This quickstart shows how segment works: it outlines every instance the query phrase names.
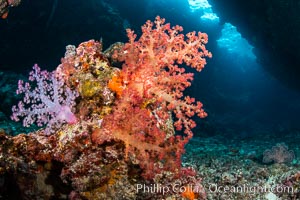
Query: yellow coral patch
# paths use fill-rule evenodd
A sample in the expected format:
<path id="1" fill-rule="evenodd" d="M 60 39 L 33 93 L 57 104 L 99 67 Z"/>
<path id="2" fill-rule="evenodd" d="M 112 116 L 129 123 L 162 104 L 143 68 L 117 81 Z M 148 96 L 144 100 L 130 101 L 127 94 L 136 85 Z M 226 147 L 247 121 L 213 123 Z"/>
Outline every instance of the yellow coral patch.
<path id="1" fill-rule="evenodd" d="M 88 98 L 92 97 L 93 96 L 98 93 L 101 88 L 100 82 L 96 81 L 85 80 L 81 85 L 80 89 L 80 93 L 83 97 Z"/>

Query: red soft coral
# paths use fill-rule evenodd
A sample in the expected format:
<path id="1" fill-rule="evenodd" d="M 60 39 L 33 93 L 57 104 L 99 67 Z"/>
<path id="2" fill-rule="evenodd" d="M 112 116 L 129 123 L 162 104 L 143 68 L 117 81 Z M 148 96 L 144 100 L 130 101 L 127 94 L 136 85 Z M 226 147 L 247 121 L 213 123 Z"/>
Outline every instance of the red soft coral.
<path id="1" fill-rule="evenodd" d="M 207 42 L 207 34 L 199 32 L 197 35 L 194 31 L 185 35 L 178 33 L 182 31 L 182 27 L 176 26 L 171 28 L 169 24 L 164 24 L 165 20 L 157 16 L 154 24 L 149 21 L 142 27 L 142 36 L 136 41 L 136 36 L 133 31 L 127 30 L 129 42 L 124 45 L 123 51 L 117 52 L 119 60 L 124 62 L 121 72 L 123 88 L 110 115 L 104 117 L 102 127 L 94 132 L 93 139 L 99 143 L 109 140 L 123 140 L 126 146 L 126 155 L 130 155 L 131 161 L 135 160 L 144 171 L 145 178 L 151 178 L 161 170 L 176 171 L 180 168 L 180 160 L 181 156 L 184 151 L 184 146 L 192 136 L 191 129 L 196 126 L 195 122 L 190 118 L 196 114 L 200 117 L 205 117 L 206 115 L 202 108 L 202 104 L 194 99 L 183 95 L 183 91 L 190 86 L 193 79 L 193 73 L 185 73 L 185 69 L 179 64 L 185 64 L 199 71 L 203 68 L 206 63 L 205 57 L 211 57 L 211 54 L 206 50 L 205 45 Z M 175 135 L 170 123 L 171 112 L 175 112 L 176 120 L 174 124 L 177 130 L 184 130 L 186 137 Z"/>
<path id="2" fill-rule="evenodd" d="M 142 34 L 138 41 L 135 41 L 136 37 L 133 31 L 127 30 L 129 42 L 125 44 L 123 53 L 120 57 L 120 60 L 125 61 L 122 72 L 124 81 L 128 89 L 137 91 L 139 96 L 146 98 L 154 98 L 160 101 L 160 107 L 164 110 L 174 111 L 178 120 L 174 124 L 179 131 L 184 126 L 186 134 L 191 134 L 190 129 L 195 127 L 195 122 L 190 119 L 195 113 L 200 117 L 205 117 L 206 115 L 202 108 L 202 104 L 187 96 L 183 100 L 183 91 L 190 86 L 193 79 L 193 73 L 185 73 L 185 69 L 177 65 L 185 63 L 200 72 L 206 63 L 205 57 L 211 57 L 211 53 L 206 50 L 205 45 L 208 39 L 207 34 L 199 32 L 198 33 L 192 32 L 186 34 L 186 39 L 184 35 L 179 33 L 183 30 L 180 26 L 170 28 L 170 24 L 164 24 L 165 20 L 157 17 L 155 21 L 155 27 L 153 30 L 153 23 L 149 21 L 142 27 Z"/>

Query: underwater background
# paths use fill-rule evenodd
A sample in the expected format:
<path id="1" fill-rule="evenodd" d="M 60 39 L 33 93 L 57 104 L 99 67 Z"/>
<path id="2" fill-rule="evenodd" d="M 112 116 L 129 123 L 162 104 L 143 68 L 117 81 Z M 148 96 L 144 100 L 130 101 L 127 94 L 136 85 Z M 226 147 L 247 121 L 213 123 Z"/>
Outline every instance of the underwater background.
<path id="1" fill-rule="evenodd" d="M 0 77 L 0 199 L 271 199 L 300 199 L 300 81 L 299 77 L 300 63 L 300 2 L 291 0 L 254 1 L 220 0 L 76 0 L 11 1 L 0 0 Z M 89 43 L 83 43 L 82 48 L 96 46 L 103 51 L 103 62 L 121 70 L 123 60 L 116 61 L 108 49 L 116 42 L 128 43 L 126 29 L 134 30 L 138 37 L 142 35 L 141 27 L 147 20 L 154 21 L 157 15 L 164 19 L 173 26 L 178 25 L 183 26 L 183 33 L 198 31 L 208 34 L 208 42 L 204 47 L 211 53 L 212 57 L 205 53 L 206 64 L 199 74 L 194 69 L 184 66 L 187 72 L 194 73 L 194 81 L 183 93 L 201 101 L 204 110 L 207 114 L 206 118 L 190 117 L 198 125 L 192 129 L 193 137 L 187 142 L 182 144 L 185 150 L 168 149 L 165 154 L 173 155 L 162 159 L 165 166 L 174 164 L 168 160 L 179 159 L 172 154 L 180 154 L 181 167 L 187 170 L 170 178 L 163 172 L 159 178 L 144 172 L 149 170 L 156 174 L 157 170 L 140 164 L 160 155 L 141 154 L 142 149 L 146 151 L 148 146 L 138 147 L 132 145 L 140 154 L 128 164 L 126 151 L 127 143 L 133 137 L 115 136 L 123 142 L 111 142 L 111 138 L 100 138 L 106 143 L 99 142 L 99 128 L 89 132 L 95 121 L 73 128 L 62 124 L 57 141 L 49 134 L 43 140 L 51 141 L 51 148 L 55 149 L 60 145 L 66 147 L 42 155 L 38 154 L 47 147 L 39 147 L 30 153 L 26 150 L 19 150 L 23 144 L 22 139 L 33 146 L 44 137 L 40 132 L 31 137 L 40 137 L 34 143 L 27 134 L 39 130 L 37 124 L 27 127 L 11 119 L 12 109 L 23 97 L 15 93 L 18 88 L 18 80 L 28 80 L 28 74 L 36 63 L 42 70 L 53 71 L 62 63 L 66 62 L 66 46 L 71 45 L 80 46 L 84 41 L 96 40 Z M 77 110 L 88 106 L 98 100 L 95 96 L 101 90 L 89 91 L 104 86 L 88 82 L 92 77 L 78 75 L 85 70 L 99 78 L 102 68 L 92 71 L 84 68 L 75 78 L 85 82 L 88 92 L 82 90 L 77 94 L 73 93 L 74 98 L 79 95 L 84 100 L 77 104 Z M 82 137 L 65 136 L 73 131 L 81 131 L 96 138 L 98 151 L 92 150 L 93 142 L 86 148 L 76 144 L 82 142 Z M 111 99 L 105 100 L 106 96 L 96 97 L 109 106 L 118 101 L 120 89 L 117 81 L 114 86 L 107 86 L 113 91 Z M 106 85 L 116 75 L 116 71 L 104 67 L 108 74 L 103 75 Z M 104 106 L 108 111 L 103 109 L 97 113 L 100 121 L 111 112 L 109 108 Z M 124 153 L 122 158 L 105 157 L 109 147 L 119 156 Z M 85 116 L 81 119 L 88 122 L 92 117 L 85 111 L 79 111 L 75 114 Z M 132 119 L 126 118 L 128 123 L 146 116 L 132 112 Z M 152 110 L 152 100 L 142 102 L 146 109 Z M 95 175 L 93 171 L 99 171 L 99 178 L 91 179 Z M 95 154 L 95 160 L 83 156 Z M 172 166 L 165 170 L 176 174 Z M 174 187 L 174 182 L 180 180 L 180 187 Z M 176 135 L 184 137 L 185 133 L 177 131 Z M 80 82 L 67 85 L 72 89 Z M 193 192 L 188 182 L 198 189 Z M 164 147 L 173 143 L 163 144 L 157 146 Z M 116 125 L 111 124 L 109 129 L 113 130 Z M 149 152 L 157 149 L 149 147 Z M 70 153 L 72 148 L 78 151 Z M 89 164 L 85 159 L 95 164 Z M 89 51 L 83 53 L 89 55 Z"/>

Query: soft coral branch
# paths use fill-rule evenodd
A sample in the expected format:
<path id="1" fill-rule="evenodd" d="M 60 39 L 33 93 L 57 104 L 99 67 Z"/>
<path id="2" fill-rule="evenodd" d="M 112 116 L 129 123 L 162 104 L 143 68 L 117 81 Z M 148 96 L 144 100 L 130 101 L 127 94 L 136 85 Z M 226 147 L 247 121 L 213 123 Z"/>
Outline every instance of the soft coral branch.
<path id="1" fill-rule="evenodd" d="M 201 72 L 206 62 L 205 57 L 211 57 L 211 54 L 204 48 L 207 41 L 207 35 L 201 32 L 197 33 L 193 32 L 189 33 L 185 36 L 181 32 L 183 27 L 177 26 L 171 28 L 170 24 L 166 24 L 164 19 L 157 17 L 154 23 L 148 20 L 142 28 L 142 34 L 137 41 L 136 36 L 132 30 L 126 30 L 130 41 L 125 44 L 123 50 L 116 53 L 120 61 L 124 61 L 120 75 L 122 79 L 122 90 L 119 94 L 112 113 L 104 118 L 101 128 L 94 131 L 93 139 L 100 144 L 108 140 L 120 140 L 124 141 L 126 148 L 126 153 L 137 160 L 144 172 L 145 177 L 151 178 L 161 170 L 169 170 L 174 172 L 181 167 L 180 158 L 184 151 L 184 146 L 192 136 L 192 130 L 197 124 L 191 119 L 195 114 L 201 117 L 205 117 L 206 115 L 200 102 L 196 102 L 194 98 L 184 97 L 183 92 L 186 88 L 190 86 L 193 79 L 193 73 L 185 73 L 185 69 L 178 65 L 185 64 Z M 177 130 L 184 130 L 186 137 L 179 136 L 174 134 L 174 130 L 169 128 L 172 121 L 170 118 L 172 111 L 177 119 L 174 124 Z"/>

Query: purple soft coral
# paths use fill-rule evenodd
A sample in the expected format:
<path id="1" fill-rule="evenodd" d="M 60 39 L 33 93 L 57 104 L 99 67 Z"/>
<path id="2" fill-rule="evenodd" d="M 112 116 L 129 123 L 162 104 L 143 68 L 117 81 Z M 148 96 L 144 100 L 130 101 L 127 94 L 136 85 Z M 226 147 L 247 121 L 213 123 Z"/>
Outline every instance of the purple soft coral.
<path id="1" fill-rule="evenodd" d="M 36 63 L 33 67 L 33 71 L 30 72 L 29 77 L 30 82 L 36 82 L 36 87 L 33 89 L 29 82 L 24 82 L 19 79 L 17 94 L 21 94 L 24 93 L 24 99 L 18 103 L 18 106 L 13 106 L 12 110 L 13 112 L 11 118 L 16 121 L 20 121 L 20 117 L 24 117 L 23 125 L 27 127 L 36 121 L 37 126 L 42 126 L 47 125 L 45 132 L 48 134 L 52 132 L 62 124 L 66 122 L 70 124 L 76 123 L 77 120 L 76 117 L 71 110 L 75 105 L 75 99 L 78 95 L 77 91 L 72 91 L 65 83 L 62 77 L 61 77 L 54 72 L 41 71 Z"/>

